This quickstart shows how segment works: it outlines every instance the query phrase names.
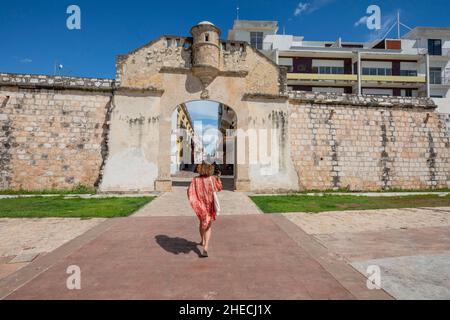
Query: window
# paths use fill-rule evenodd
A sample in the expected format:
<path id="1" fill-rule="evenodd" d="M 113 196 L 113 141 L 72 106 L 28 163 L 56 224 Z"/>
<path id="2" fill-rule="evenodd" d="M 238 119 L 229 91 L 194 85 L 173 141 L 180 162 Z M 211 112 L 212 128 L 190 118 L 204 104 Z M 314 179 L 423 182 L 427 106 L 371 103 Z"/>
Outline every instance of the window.
<path id="1" fill-rule="evenodd" d="M 280 65 L 281 67 L 286 68 L 286 72 L 291 73 L 293 72 L 293 66 L 291 65 Z"/>
<path id="2" fill-rule="evenodd" d="M 207 32 L 205 35 L 205 42 L 209 42 L 209 35 Z"/>
<path id="3" fill-rule="evenodd" d="M 429 39 L 428 42 L 428 51 L 430 55 L 442 55 L 442 40 L 438 39 Z"/>
<path id="4" fill-rule="evenodd" d="M 442 84 L 442 69 L 440 68 L 430 68 L 430 83 L 433 84 Z"/>
<path id="5" fill-rule="evenodd" d="M 363 75 L 378 76 L 391 76 L 392 74 L 392 69 L 384 68 L 363 68 L 362 73 Z"/>
<path id="6" fill-rule="evenodd" d="M 263 49 L 263 36 L 264 36 L 263 32 L 250 32 L 250 43 L 253 48 L 261 50 Z"/>
<path id="7" fill-rule="evenodd" d="M 417 71 L 415 70 L 401 70 L 400 73 L 401 76 L 417 76 Z"/>
<path id="8" fill-rule="evenodd" d="M 405 89 L 405 97 L 413 97 L 413 90 L 411 89 Z"/>
<path id="9" fill-rule="evenodd" d="M 297 70 L 296 71 L 300 73 L 306 73 L 308 70 L 306 65 L 304 64 L 300 64 L 297 66 Z"/>
<path id="10" fill-rule="evenodd" d="M 332 67 L 324 66 L 320 66 L 318 67 L 313 67 L 313 73 L 324 74 L 344 74 L 344 68 L 342 67 Z"/>

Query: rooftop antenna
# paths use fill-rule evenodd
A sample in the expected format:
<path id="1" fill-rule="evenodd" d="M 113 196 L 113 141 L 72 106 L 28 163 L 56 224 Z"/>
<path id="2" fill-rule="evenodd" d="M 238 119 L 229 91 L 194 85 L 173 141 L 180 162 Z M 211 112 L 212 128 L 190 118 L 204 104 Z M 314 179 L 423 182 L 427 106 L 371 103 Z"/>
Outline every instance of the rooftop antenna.
<path id="1" fill-rule="evenodd" d="M 398 9 L 397 14 L 397 39 L 400 39 L 400 12 Z"/>
<path id="2" fill-rule="evenodd" d="M 401 37 L 401 29 L 400 27 L 402 26 L 407 29 L 412 30 L 412 28 L 402 23 L 400 19 L 400 11 L 397 11 L 397 21 L 392 25 L 384 36 L 383 39 L 385 39 L 394 28 L 396 25 L 397 27 L 397 39 L 400 39 Z"/>
<path id="3" fill-rule="evenodd" d="M 54 62 L 54 76 L 60 75 L 59 74 L 59 70 L 61 70 L 65 67 L 56 60 Z"/>
<path id="4" fill-rule="evenodd" d="M 238 4 L 236 10 L 237 11 L 237 15 L 236 20 L 239 20 L 239 11 L 240 9 Z"/>

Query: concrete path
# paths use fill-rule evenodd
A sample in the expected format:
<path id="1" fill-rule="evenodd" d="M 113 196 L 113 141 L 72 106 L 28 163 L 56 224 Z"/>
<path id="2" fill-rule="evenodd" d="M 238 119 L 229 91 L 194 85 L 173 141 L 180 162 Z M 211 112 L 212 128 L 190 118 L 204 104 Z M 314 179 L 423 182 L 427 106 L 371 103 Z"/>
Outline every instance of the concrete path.
<path id="1" fill-rule="evenodd" d="M 450 251 L 442 254 L 426 255 L 404 256 L 393 258 L 378 259 L 352 263 L 353 266 L 362 273 L 366 272 L 367 268 L 374 265 L 379 266 L 382 271 L 382 285 L 385 290 L 389 292 L 398 299 L 407 300 L 420 300 L 424 299 L 439 300 L 450 300 Z"/>
<path id="2" fill-rule="evenodd" d="M 136 217 L 164 216 L 196 216 L 190 205 L 186 196 L 187 186 L 174 186 L 172 192 L 165 193 L 163 194 L 133 215 Z M 218 193 L 221 206 L 221 215 L 237 215 L 260 214 L 261 212 L 253 202 L 243 193 L 242 193 L 225 190 L 219 193 Z"/>
<path id="3" fill-rule="evenodd" d="M 450 299 L 450 208 L 417 208 L 415 209 L 402 209 L 359 211 L 331 212 L 316 214 L 285 214 L 286 217 L 304 230 L 323 246 L 346 261 L 363 274 L 368 275 L 369 266 L 377 266 L 381 272 L 381 287 L 397 299 Z"/>
<path id="4" fill-rule="evenodd" d="M 319 214 L 295 213 L 289 213 L 284 215 L 298 225 L 309 234 L 319 235 L 320 234 L 328 234 L 373 231 L 379 231 L 397 229 L 414 229 L 428 227 L 450 226 L 450 207 L 439 208 L 438 207 L 433 208 L 388 209 L 378 210 L 366 210 L 344 211 L 323 212 Z"/>
<path id="5" fill-rule="evenodd" d="M 97 228 L 98 232 L 91 231 L 49 254 L 35 261 L 15 274 L 0 281 L 0 298 L 19 299 L 390 299 L 389 295 L 380 290 L 369 291 L 366 287 L 366 279 L 362 275 L 319 245 L 296 226 L 281 215 L 245 215 L 241 216 L 223 216 L 215 224 L 209 259 L 200 259 L 196 217 L 151 217 L 141 218 L 133 217 L 108 220 Z M 65 270 L 72 265 L 81 267 L 81 290 L 69 290 L 66 286 L 68 275 Z"/>
<path id="6" fill-rule="evenodd" d="M 104 219 L 87 219 L 57 218 L 33 219 L 12 219 L 2 218 L 0 221 L 0 279 L 1 279 L 13 273 L 27 265 L 35 259 L 52 251 L 64 244 L 77 237 L 106 220 Z"/>

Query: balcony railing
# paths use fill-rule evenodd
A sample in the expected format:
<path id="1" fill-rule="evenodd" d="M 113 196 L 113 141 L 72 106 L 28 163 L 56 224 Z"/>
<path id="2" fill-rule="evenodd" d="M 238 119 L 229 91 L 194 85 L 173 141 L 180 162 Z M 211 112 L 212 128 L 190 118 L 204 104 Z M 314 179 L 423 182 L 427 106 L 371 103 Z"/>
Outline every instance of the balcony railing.
<path id="1" fill-rule="evenodd" d="M 357 81 L 359 77 L 355 74 L 328 74 L 306 73 L 288 73 L 287 77 L 289 81 L 290 80 L 311 81 Z M 362 75 L 362 81 L 379 82 L 392 82 L 415 83 L 426 83 L 426 76 L 397 76 L 367 75 Z"/>
<path id="2" fill-rule="evenodd" d="M 362 78 L 363 81 L 382 82 L 395 82 L 414 83 L 426 83 L 426 77 L 424 76 L 379 76 L 363 75 Z"/>
<path id="3" fill-rule="evenodd" d="M 430 57 L 445 57 L 450 58 L 450 49 L 444 48 L 443 48 L 440 55 L 435 54 L 431 54 L 430 52 Z M 427 49 L 426 52 L 429 52 Z"/>
<path id="4" fill-rule="evenodd" d="M 450 76 L 445 76 L 435 75 L 431 74 L 430 77 L 430 84 L 439 85 L 450 85 Z"/>
<path id="5" fill-rule="evenodd" d="M 323 80 L 327 80 L 348 81 L 356 81 L 357 79 L 357 75 L 349 74 L 328 74 L 308 73 L 288 73 L 287 78 L 288 76 L 288 80 L 317 80 L 315 81 Z"/>

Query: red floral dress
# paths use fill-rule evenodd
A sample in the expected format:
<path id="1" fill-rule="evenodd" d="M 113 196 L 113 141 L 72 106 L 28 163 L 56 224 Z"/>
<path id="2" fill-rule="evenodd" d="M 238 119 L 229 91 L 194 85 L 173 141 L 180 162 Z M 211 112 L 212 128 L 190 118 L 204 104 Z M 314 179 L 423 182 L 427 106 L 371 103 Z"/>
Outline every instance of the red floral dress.
<path id="1" fill-rule="evenodd" d="M 219 178 L 215 176 L 207 177 L 200 176 L 193 179 L 188 189 L 187 194 L 189 200 L 192 207 L 199 219 L 202 225 L 203 230 L 207 228 L 211 222 L 216 220 L 216 214 L 214 206 L 214 199 L 213 192 L 218 192 L 222 190 L 222 184 Z"/>

